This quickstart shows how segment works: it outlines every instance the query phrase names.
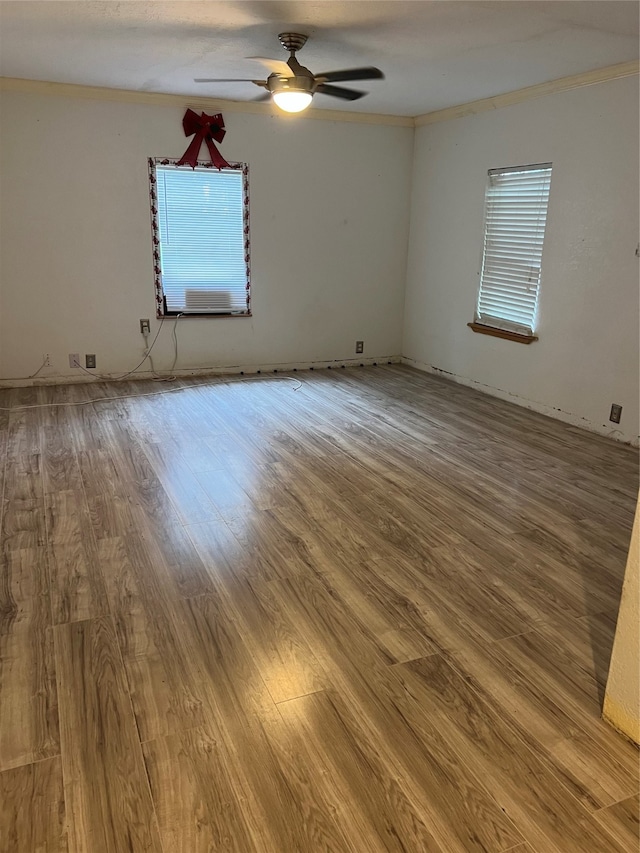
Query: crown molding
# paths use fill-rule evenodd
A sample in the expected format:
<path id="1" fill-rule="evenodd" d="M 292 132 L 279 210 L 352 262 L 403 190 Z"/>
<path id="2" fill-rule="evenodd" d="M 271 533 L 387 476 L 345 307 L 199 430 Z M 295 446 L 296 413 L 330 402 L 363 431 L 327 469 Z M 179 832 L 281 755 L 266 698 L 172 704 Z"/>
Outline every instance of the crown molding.
<path id="1" fill-rule="evenodd" d="M 544 96 L 640 74 L 640 61 L 634 60 L 566 77 L 450 107 L 413 117 L 367 113 L 311 109 L 299 114 L 286 114 L 269 103 L 265 103 L 206 98 L 186 95 L 137 91 L 14 78 L 0 77 L 0 90 L 12 92 L 140 104 L 182 107 L 186 106 L 206 112 L 235 112 L 276 117 L 284 121 L 314 120 L 409 127 L 417 127 L 477 114 L 513 105 Z"/>
<path id="2" fill-rule="evenodd" d="M 554 94 L 582 87 L 635 75 L 640 72 L 640 61 L 634 60 L 554 80 L 487 98 L 474 101 L 416 116 L 413 121 L 416 127 L 477 114 L 520 103 L 547 95 Z"/>
<path id="3" fill-rule="evenodd" d="M 17 78 L 0 77 L 0 90 L 11 92 L 139 104 L 173 106 L 183 108 L 187 106 L 197 110 L 208 112 L 235 112 L 271 116 L 286 120 L 308 119 L 325 121 L 413 127 L 413 117 L 331 110 L 310 109 L 300 114 L 288 114 L 279 110 L 269 103 L 250 102 L 208 98 L 186 95 L 148 92 L 42 81 Z"/>

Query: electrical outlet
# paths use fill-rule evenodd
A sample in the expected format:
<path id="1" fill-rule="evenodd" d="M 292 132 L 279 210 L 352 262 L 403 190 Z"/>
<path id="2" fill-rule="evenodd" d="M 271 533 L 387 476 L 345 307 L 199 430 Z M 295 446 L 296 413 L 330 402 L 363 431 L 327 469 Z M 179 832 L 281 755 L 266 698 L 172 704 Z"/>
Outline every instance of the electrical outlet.
<path id="1" fill-rule="evenodd" d="M 140 322 L 140 330 L 141 334 L 146 335 L 150 334 L 150 319 L 140 319 L 139 324 Z"/>
<path id="2" fill-rule="evenodd" d="M 363 353 L 364 349 L 364 342 L 362 341 L 356 341 L 355 351 L 357 355 Z"/>
<path id="3" fill-rule="evenodd" d="M 96 368 L 96 354 L 85 354 L 85 368 Z"/>
<path id="4" fill-rule="evenodd" d="M 609 420 L 614 423 L 619 424 L 621 420 L 622 406 L 618 404 L 612 404 L 610 414 Z"/>
<path id="5" fill-rule="evenodd" d="M 70 367 L 75 368 L 80 368 L 80 357 L 79 353 L 70 353 L 69 356 L 69 363 Z"/>
<path id="6" fill-rule="evenodd" d="M 43 354 L 43 367 L 51 367 L 51 362 L 50 357 L 48 353 L 44 353 L 46 354 Z"/>

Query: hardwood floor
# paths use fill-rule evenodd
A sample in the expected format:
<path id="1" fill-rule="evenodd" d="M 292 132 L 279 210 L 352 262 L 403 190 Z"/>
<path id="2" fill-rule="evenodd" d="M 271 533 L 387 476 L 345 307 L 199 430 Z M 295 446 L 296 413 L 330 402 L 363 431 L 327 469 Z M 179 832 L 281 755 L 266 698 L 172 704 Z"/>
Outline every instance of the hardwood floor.
<path id="1" fill-rule="evenodd" d="M 1 392 L 0 449 L 4 448 L 0 596 L 0 852 L 49 851 L 79 853 L 203 853 L 207 851 L 377 853 L 620 853 L 638 850 L 638 751 L 599 719 L 638 487 L 636 451 L 407 367 L 391 366 L 299 373 L 300 387 L 281 376 L 13 389 Z M 91 405 L 18 408 L 90 399 Z"/>

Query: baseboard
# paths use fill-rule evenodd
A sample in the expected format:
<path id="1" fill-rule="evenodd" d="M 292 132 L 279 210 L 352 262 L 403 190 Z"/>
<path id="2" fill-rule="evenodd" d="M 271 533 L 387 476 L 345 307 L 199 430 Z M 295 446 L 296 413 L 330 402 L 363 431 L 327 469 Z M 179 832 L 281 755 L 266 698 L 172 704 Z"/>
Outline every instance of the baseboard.
<path id="1" fill-rule="evenodd" d="M 532 401 L 507 391 L 458 375 L 437 367 L 404 356 L 400 359 L 401 363 L 465 386 L 470 387 L 482 393 L 507 401 L 581 429 L 598 434 L 625 444 L 638 447 L 640 443 L 639 437 L 625 435 L 621 430 L 613 429 L 604 424 L 594 423 L 583 417 L 536 401 Z"/>
<path id="2" fill-rule="evenodd" d="M 607 694 L 605 698 L 602 718 L 612 727 L 629 741 L 636 746 L 640 746 L 640 722 L 638 718 L 637 710 L 634 706 L 638 703 L 631 701 L 630 707 L 626 707 L 615 701 Z"/>
<path id="3" fill-rule="evenodd" d="M 170 372 L 174 377 L 232 375 L 298 371 L 342 368 L 393 363 L 400 363 L 402 357 L 398 355 L 384 356 L 349 359 L 338 359 L 315 361 L 275 363 L 261 363 L 185 368 L 177 368 Z M 0 388 L 7 388 L 79 384 L 85 384 L 97 381 L 106 381 L 111 382 L 140 380 L 169 375 L 167 371 L 156 373 L 149 371 L 138 371 L 125 377 L 122 372 L 90 375 L 75 368 L 73 374 L 65 374 L 7 379 L 0 378 Z"/>

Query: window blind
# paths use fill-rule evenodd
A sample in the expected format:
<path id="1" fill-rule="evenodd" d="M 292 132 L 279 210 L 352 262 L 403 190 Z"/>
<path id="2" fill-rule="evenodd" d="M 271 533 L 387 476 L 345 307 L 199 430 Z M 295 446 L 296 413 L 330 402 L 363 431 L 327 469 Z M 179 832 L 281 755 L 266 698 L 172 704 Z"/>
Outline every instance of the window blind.
<path id="1" fill-rule="evenodd" d="M 485 227 L 481 277 L 476 315 L 477 322 L 518 332 L 532 333 L 535 325 L 540 283 L 542 254 L 547 214 L 552 166 L 548 164 L 489 170 L 485 202 Z"/>
<path id="2" fill-rule="evenodd" d="M 161 282 L 168 313 L 247 313 L 247 268 L 245 255 L 243 174 L 241 170 L 217 170 L 206 168 L 182 169 L 157 165 L 156 169 L 157 215 L 160 249 Z"/>

